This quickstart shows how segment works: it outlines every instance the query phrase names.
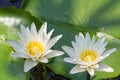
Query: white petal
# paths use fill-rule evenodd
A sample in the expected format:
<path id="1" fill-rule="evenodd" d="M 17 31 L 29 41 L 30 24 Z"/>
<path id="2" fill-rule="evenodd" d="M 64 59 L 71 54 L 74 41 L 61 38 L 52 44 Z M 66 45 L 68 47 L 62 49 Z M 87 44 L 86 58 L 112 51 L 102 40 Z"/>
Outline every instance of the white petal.
<path id="1" fill-rule="evenodd" d="M 50 58 L 62 55 L 64 54 L 64 52 L 55 50 L 53 50 L 53 51 L 45 56 L 46 58 Z"/>
<path id="2" fill-rule="evenodd" d="M 97 63 L 101 61 L 107 57 L 112 53 L 117 50 L 115 49 L 117 48 L 113 48 L 109 50 L 104 53 L 102 54 L 104 55 L 102 55 L 97 59 L 95 63 Z"/>
<path id="3" fill-rule="evenodd" d="M 25 29 L 24 25 L 21 25 L 21 33 L 22 31 L 21 35 L 25 36 L 23 38 L 20 39 L 23 39 L 25 37 L 27 41 L 28 40 L 32 38 L 30 37 L 33 36 L 30 30 L 29 31 L 29 27 L 26 27 Z"/>
<path id="4" fill-rule="evenodd" d="M 79 33 L 79 37 L 84 38 L 83 34 L 80 32 Z"/>
<path id="5" fill-rule="evenodd" d="M 85 49 L 87 46 L 86 45 L 86 41 L 83 35 L 82 36 L 82 32 L 81 35 L 77 36 L 79 37 L 75 36 L 76 43 L 80 46 L 81 50 Z"/>
<path id="6" fill-rule="evenodd" d="M 75 35 L 75 41 L 78 43 L 81 37 L 80 35 L 80 37 L 77 35 Z M 82 38 L 83 38 L 83 37 L 82 36 Z"/>
<path id="7" fill-rule="evenodd" d="M 103 42 L 105 43 L 99 43 L 98 46 L 95 47 L 95 50 L 98 51 L 98 55 L 101 56 L 106 48 L 105 48 L 108 42 Z"/>
<path id="8" fill-rule="evenodd" d="M 48 50 L 55 45 L 55 44 L 62 36 L 63 35 L 59 35 L 53 38 L 49 41 L 48 41 L 47 45 L 45 49 Z"/>
<path id="9" fill-rule="evenodd" d="M 24 72 L 27 72 L 32 68 L 38 64 L 38 62 L 35 62 L 31 60 L 25 60 L 24 67 Z"/>
<path id="10" fill-rule="evenodd" d="M 7 40 L 8 43 L 12 46 L 15 51 L 23 53 L 24 51 L 23 47 L 22 46 L 19 42 L 15 41 Z"/>
<path id="11" fill-rule="evenodd" d="M 44 22 L 42 26 L 43 26 L 43 33 L 45 37 L 47 33 L 47 22 Z"/>
<path id="12" fill-rule="evenodd" d="M 75 59 L 71 58 L 67 57 L 69 58 L 66 58 L 62 59 L 66 62 L 74 64 L 83 64 L 81 62 Z"/>
<path id="13" fill-rule="evenodd" d="M 48 40 L 49 40 L 51 36 L 54 31 L 54 29 L 52 29 L 47 35 Z"/>
<path id="14" fill-rule="evenodd" d="M 48 59 L 44 57 L 43 57 L 38 60 L 43 63 L 48 63 Z"/>
<path id="15" fill-rule="evenodd" d="M 36 38 L 34 38 L 35 35 L 31 33 L 30 29 L 29 28 L 28 26 L 26 29 L 26 37 L 27 41 L 31 41 Z"/>
<path id="16" fill-rule="evenodd" d="M 116 48 L 113 48 L 105 52 L 102 56 L 106 58 L 107 57 L 112 53 L 116 51 Z"/>
<path id="17" fill-rule="evenodd" d="M 92 43 L 93 46 L 95 44 L 95 40 L 96 40 L 94 35 L 93 35 L 91 43 Z"/>
<path id="18" fill-rule="evenodd" d="M 20 39 L 20 41 L 24 41 L 23 42 L 26 40 L 26 36 L 18 32 L 18 35 Z"/>
<path id="19" fill-rule="evenodd" d="M 63 60 L 66 62 L 75 64 L 75 61 L 71 58 L 64 58 Z"/>
<path id="20" fill-rule="evenodd" d="M 77 65 L 71 69 L 70 74 L 76 74 L 74 73 L 84 72 L 86 70 L 82 68 L 81 68 Z"/>
<path id="21" fill-rule="evenodd" d="M 94 46 L 96 48 L 100 48 L 104 43 L 103 39 L 101 38 L 99 39 L 98 39 Z"/>
<path id="22" fill-rule="evenodd" d="M 86 33 L 86 41 L 88 44 L 88 46 L 91 42 L 89 33 Z"/>
<path id="23" fill-rule="evenodd" d="M 38 33 L 39 33 L 39 34 L 43 39 L 43 35 L 46 36 L 46 31 L 47 33 L 46 29 L 47 31 L 47 22 L 44 22 L 40 29 Z"/>
<path id="24" fill-rule="evenodd" d="M 29 56 L 23 53 L 13 52 L 15 53 L 11 53 L 10 56 L 17 58 L 31 58 Z"/>
<path id="25" fill-rule="evenodd" d="M 38 33 L 39 38 L 40 42 L 42 42 L 44 37 L 46 36 L 47 24 L 47 22 L 43 23 L 43 24 L 39 30 Z"/>
<path id="26" fill-rule="evenodd" d="M 53 51 L 54 50 L 46 50 L 48 51 L 44 52 L 43 56 L 45 56 Z"/>
<path id="27" fill-rule="evenodd" d="M 46 44 L 49 40 L 54 30 L 53 28 L 43 39 L 43 42 L 46 47 Z"/>
<path id="28" fill-rule="evenodd" d="M 76 57 L 75 50 L 72 48 L 68 46 L 62 46 L 63 50 L 72 58 L 75 58 Z"/>
<path id="29" fill-rule="evenodd" d="M 100 55 L 104 53 L 102 52 L 104 52 L 106 48 L 104 47 L 102 47 L 97 50 L 98 56 L 102 56 Z"/>
<path id="30" fill-rule="evenodd" d="M 89 68 L 88 70 L 87 68 L 88 73 L 92 76 L 94 75 L 94 69 Z"/>
<path id="31" fill-rule="evenodd" d="M 34 22 L 32 22 L 31 27 L 31 32 L 34 34 L 32 35 L 37 35 L 37 32 L 36 27 Z"/>
<path id="32" fill-rule="evenodd" d="M 79 45 L 73 41 L 71 42 L 73 46 L 73 48 L 74 48 L 76 52 L 80 52 L 80 48 L 81 49 Z"/>
<path id="33" fill-rule="evenodd" d="M 109 72 L 113 72 L 114 70 L 109 66 L 105 64 L 101 63 L 99 64 L 99 68 L 95 69 L 97 71 L 102 71 Z"/>
<path id="34" fill-rule="evenodd" d="M 84 38 L 84 37 L 82 33 L 78 33 L 80 34 L 75 36 L 75 40 L 78 45 L 81 45 L 82 42 L 80 41 L 85 39 Z"/>
<path id="35" fill-rule="evenodd" d="M 25 35 L 26 34 L 26 30 L 25 26 L 21 24 L 20 27 L 21 33 Z"/>
<path id="36" fill-rule="evenodd" d="M 82 33 L 79 33 L 79 35 L 76 35 L 75 38 L 76 43 L 79 48 L 79 49 L 83 50 L 86 46 L 85 39 Z"/>

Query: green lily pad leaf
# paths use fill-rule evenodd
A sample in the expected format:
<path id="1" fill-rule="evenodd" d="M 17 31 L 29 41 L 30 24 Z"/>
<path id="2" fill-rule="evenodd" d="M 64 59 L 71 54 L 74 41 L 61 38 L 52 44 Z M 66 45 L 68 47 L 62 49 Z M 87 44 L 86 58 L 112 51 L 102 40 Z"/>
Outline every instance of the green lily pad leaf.
<path id="1" fill-rule="evenodd" d="M 95 31 L 102 31 L 102 32 L 110 34 L 118 38 L 120 37 L 120 31 L 118 31 L 120 28 L 120 15 L 119 17 L 120 11 L 119 12 L 120 6 L 120 1 L 118 0 L 84 0 L 74 0 L 76 1 L 70 0 L 49 0 L 51 1 L 45 0 L 35 0 L 37 1 L 31 0 L 24 0 L 23 6 L 21 7 L 26 8 L 24 9 L 28 11 L 34 16 L 35 16 L 41 20 L 48 21 L 54 24 L 55 23 L 61 23 L 67 25 L 71 25 L 71 29 L 72 28 L 76 30 L 83 31 L 87 31 L 91 32 Z M 113 28 L 114 26 L 114 30 Z"/>
<path id="2" fill-rule="evenodd" d="M 24 59 L 15 59 L 12 57 L 10 57 L 10 53 L 14 51 L 13 50 L 11 46 L 5 41 L 7 40 L 17 40 L 18 38 L 17 31 L 18 33 L 20 24 L 29 25 L 33 22 L 37 23 L 37 25 L 40 25 L 41 24 L 35 17 L 31 16 L 28 12 L 14 8 L 10 7 L 12 8 L 0 8 L 0 80 L 29 80 L 30 78 L 30 74 L 23 71 Z"/>
<path id="3" fill-rule="evenodd" d="M 61 40 L 56 46 L 55 48 L 60 49 L 61 46 L 64 45 L 70 45 L 71 40 L 75 39 L 74 38 L 74 35 L 80 31 L 86 33 L 84 32 L 89 32 L 93 34 L 94 34 L 97 32 L 103 32 L 110 35 L 117 39 L 120 38 L 120 22 L 120 15 L 119 17 L 120 11 L 119 12 L 120 6 L 120 0 L 49 0 L 51 1 L 47 0 L 25 0 L 22 7 L 27 11 L 29 11 L 32 15 L 36 17 L 41 21 L 47 21 L 50 23 L 49 25 L 51 29 L 51 27 L 56 28 L 55 29 L 56 34 L 60 33 L 63 34 L 63 38 Z M 49 65 L 54 72 L 62 75 L 68 77 L 73 80 L 77 80 L 81 79 L 78 77 L 83 77 L 83 79 L 81 80 L 85 80 L 85 78 L 86 74 L 84 73 L 77 74 L 81 76 L 77 77 L 74 75 L 69 75 L 69 71 L 73 65 L 68 64 L 64 62 L 62 60 L 65 55 L 64 56 L 57 58 L 54 59 L 54 62 L 51 62 Z M 91 78 L 98 79 L 103 79 L 115 77 L 119 75 L 120 73 L 118 70 L 120 69 L 119 65 L 119 48 L 116 52 L 109 57 L 104 60 L 105 63 L 111 66 L 116 69 L 115 70 L 114 73 L 105 73 L 104 72 L 105 76 L 100 74 L 99 72 L 96 72 L 96 76 L 94 76 Z M 110 48 L 114 47 L 118 47 L 118 45 L 120 45 L 119 41 L 114 40 L 107 46 Z M 117 59 L 117 64 L 113 64 L 113 62 L 110 63 L 111 59 L 113 60 L 111 61 L 116 61 Z M 56 66 L 57 68 L 53 67 Z"/>
<path id="4" fill-rule="evenodd" d="M 19 29 L 20 24 L 23 24 L 27 26 L 31 25 L 32 21 L 33 22 L 37 25 L 36 26 L 42 25 L 41 24 L 38 20 L 37 18 L 33 17 L 30 13 L 25 11 L 21 9 L 17 9 L 14 7 L 10 7 L 6 8 L 0 8 L 0 23 L 2 23 L 9 27 L 14 27 L 18 29 Z"/>

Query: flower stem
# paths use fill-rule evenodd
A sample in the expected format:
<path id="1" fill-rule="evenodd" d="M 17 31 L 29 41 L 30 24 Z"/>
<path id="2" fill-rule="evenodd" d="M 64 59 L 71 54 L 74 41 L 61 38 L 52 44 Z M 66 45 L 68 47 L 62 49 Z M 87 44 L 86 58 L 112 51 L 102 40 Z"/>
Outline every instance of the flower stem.
<path id="1" fill-rule="evenodd" d="M 86 80 L 90 80 L 90 75 L 87 70 L 87 73 Z"/>
<path id="2" fill-rule="evenodd" d="M 42 73 L 41 67 L 39 63 L 37 66 L 39 78 L 40 80 L 44 80 Z"/>

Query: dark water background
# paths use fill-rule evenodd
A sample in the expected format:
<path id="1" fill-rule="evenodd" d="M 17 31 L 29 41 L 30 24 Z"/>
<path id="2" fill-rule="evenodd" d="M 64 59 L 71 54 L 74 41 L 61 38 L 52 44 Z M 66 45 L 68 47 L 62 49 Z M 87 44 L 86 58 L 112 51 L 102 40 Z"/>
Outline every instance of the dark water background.
<path id="1" fill-rule="evenodd" d="M 0 0 L 0 7 L 4 7 L 15 6 L 16 8 L 20 8 L 20 6 L 22 2 L 22 0 Z"/>

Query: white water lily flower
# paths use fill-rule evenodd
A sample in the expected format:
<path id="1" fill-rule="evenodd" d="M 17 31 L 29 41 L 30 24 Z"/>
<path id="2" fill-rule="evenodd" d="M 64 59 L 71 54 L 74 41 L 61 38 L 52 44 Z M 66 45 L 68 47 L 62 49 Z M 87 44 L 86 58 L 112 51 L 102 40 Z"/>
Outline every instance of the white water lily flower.
<path id="1" fill-rule="evenodd" d="M 70 57 L 64 58 L 64 61 L 69 63 L 76 64 L 76 66 L 71 69 L 70 74 L 72 74 L 85 71 L 87 70 L 90 75 L 93 76 L 94 74 L 94 70 L 99 71 L 113 72 L 114 70 L 110 67 L 107 65 L 102 63 L 101 61 L 107 57 L 112 53 L 117 50 L 115 49 L 117 48 L 113 48 L 109 50 L 105 51 L 106 48 L 105 48 L 107 44 L 107 42 L 103 41 L 106 39 L 102 38 L 101 38 L 96 41 L 95 36 L 91 37 L 93 38 L 91 40 L 90 37 L 89 33 L 86 33 L 86 34 L 85 38 L 82 33 L 78 33 L 80 34 L 75 36 L 75 41 L 73 41 L 71 42 L 73 47 L 74 48 L 67 46 L 62 46 L 62 47 L 64 50 Z"/>
<path id="2" fill-rule="evenodd" d="M 24 66 L 24 72 L 27 72 L 28 71 L 39 63 L 39 62 L 44 63 L 48 63 L 48 58 L 53 58 L 51 57 L 59 56 L 63 54 L 64 54 L 64 52 L 56 50 L 53 50 L 51 49 L 54 45 L 62 36 L 63 35 L 59 35 L 51 39 L 51 36 L 54 30 L 53 28 L 48 34 L 47 31 L 47 22 L 45 22 L 41 27 L 39 31 L 37 33 L 36 27 L 34 23 L 31 24 L 31 28 L 30 30 L 27 26 L 25 29 L 24 25 L 22 25 L 20 26 L 21 32 L 20 34 L 19 32 L 19 36 L 20 40 L 16 41 L 12 41 L 8 40 L 8 43 L 12 46 L 15 51 L 15 52 L 10 54 L 10 56 L 17 58 L 26 58 Z"/>

